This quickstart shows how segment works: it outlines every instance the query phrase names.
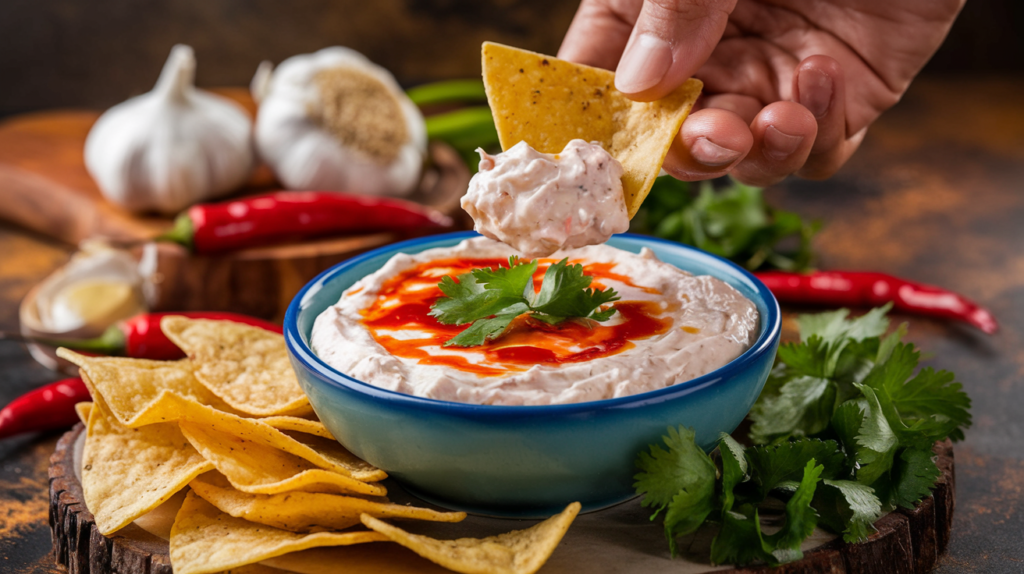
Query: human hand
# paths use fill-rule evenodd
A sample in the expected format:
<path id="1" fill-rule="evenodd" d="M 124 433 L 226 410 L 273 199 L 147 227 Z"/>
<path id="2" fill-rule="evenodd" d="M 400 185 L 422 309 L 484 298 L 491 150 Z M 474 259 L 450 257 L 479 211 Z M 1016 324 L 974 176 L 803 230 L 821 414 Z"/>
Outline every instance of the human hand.
<path id="1" fill-rule="evenodd" d="M 689 181 L 714 178 L 729 173 L 744 183 L 763 186 L 778 182 L 791 173 L 813 179 L 827 178 L 840 168 L 858 147 L 869 125 L 885 110 L 897 103 L 913 79 L 941 43 L 966 0 L 583 0 L 558 53 L 560 58 L 616 71 L 616 88 L 634 100 L 649 101 L 663 97 L 692 75 L 704 81 L 704 93 L 680 131 L 665 161 L 664 169 L 677 178 Z"/>

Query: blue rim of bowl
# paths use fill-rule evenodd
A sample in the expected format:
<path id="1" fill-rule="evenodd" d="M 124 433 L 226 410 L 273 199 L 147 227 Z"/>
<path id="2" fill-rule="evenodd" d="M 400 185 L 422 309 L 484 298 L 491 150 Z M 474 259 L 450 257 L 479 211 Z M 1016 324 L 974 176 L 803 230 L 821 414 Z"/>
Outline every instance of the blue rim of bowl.
<path id="1" fill-rule="evenodd" d="M 473 230 L 416 238 L 387 245 L 346 260 L 326 270 L 305 285 L 292 300 L 285 314 L 284 331 L 286 343 L 293 357 L 329 384 L 395 403 L 416 407 L 422 410 L 469 416 L 480 415 L 502 418 L 514 418 L 536 416 L 563 415 L 623 408 L 637 408 L 649 403 L 660 403 L 670 398 L 703 389 L 729 378 L 732 373 L 743 371 L 771 350 L 781 330 L 781 313 L 777 300 L 768 288 L 753 274 L 729 260 L 687 245 L 651 236 L 628 233 L 615 235 L 620 237 L 665 245 L 670 248 L 681 249 L 722 262 L 748 280 L 765 303 L 768 312 L 767 326 L 752 346 L 737 358 L 710 373 L 666 387 L 634 395 L 588 402 L 548 405 L 509 406 L 503 405 L 483 405 L 440 400 L 399 393 L 371 385 L 339 371 L 321 360 L 304 341 L 298 329 L 298 316 L 302 302 L 310 289 L 321 284 L 325 278 L 387 252 L 399 253 L 403 248 L 418 247 L 425 243 L 457 239 L 463 240 L 481 236 Z"/>

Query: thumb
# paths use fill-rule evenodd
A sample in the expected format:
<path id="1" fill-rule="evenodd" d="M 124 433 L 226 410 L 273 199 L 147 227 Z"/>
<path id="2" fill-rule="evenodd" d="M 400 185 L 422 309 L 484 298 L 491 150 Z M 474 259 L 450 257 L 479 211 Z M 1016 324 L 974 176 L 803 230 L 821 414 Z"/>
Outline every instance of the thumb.
<path id="1" fill-rule="evenodd" d="M 663 97 L 693 75 L 708 58 L 721 38 L 737 0 L 644 0 L 640 14 L 616 70 L 615 87 L 634 100 L 649 101 Z"/>

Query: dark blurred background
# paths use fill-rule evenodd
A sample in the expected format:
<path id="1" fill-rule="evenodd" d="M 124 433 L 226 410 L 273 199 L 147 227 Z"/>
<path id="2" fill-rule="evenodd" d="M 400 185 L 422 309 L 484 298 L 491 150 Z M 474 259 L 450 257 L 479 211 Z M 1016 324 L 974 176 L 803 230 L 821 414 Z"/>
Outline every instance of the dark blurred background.
<path id="1" fill-rule="evenodd" d="M 556 51 L 579 0 L 177 0 L 0 0 L 0 116 L 54 107 L 84 107 L 105 108 L 152 87 L 171 46 L 180 42 L 192 45 L 198 57 L 197 82 L 200 86 L 247 85 L 260 60 L 278 62 L 289 56 L 337 44 L 355 48 L 392 71 L 405 86 L 436 79 L 479 75 L 479 44 L 488 39 L 551 53 Z M 970 0 L 942 48 L 925 70 L 924 74 L 973 73 L 1022 75 L 1024 71 L 1024 3 L 1019 0 Z"/>

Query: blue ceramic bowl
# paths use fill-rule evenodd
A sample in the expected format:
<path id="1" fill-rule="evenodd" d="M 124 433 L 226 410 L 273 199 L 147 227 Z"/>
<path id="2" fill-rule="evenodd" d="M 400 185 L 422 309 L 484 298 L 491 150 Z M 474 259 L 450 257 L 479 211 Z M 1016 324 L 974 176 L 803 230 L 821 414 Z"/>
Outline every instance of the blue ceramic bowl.
<path id="1" fill-rule="evenodd" d="M 323 423 L 344 446 L 363 459 L 383 469 L 417 496 L 445 507 L 487 515 L 517 517 L 545 517 L 562 510 L 567 503 L 579 500 L 585 510 L 595 510 L 633 498 L 634 460 L 651 443 L 659 443 L 669 425 L 694 427 L 698 444 L 711 450 L 722 432 L 731 432 L 738 426 L 758 396 L 772 366 L 780 335 L 780 312 L 775 298 L 760 281 L 733 263 L 684 245 L 630 234 L 615 236 L 607 244 L 635 253 L 648 246 L 664 261 L 696 274 L 708 274 L 726 281 L 755 303 L 762 318 L 757 342 L 738 358 L 714 372 L 666 388 L 626 397 L 575 404 L 536 406 L 495 406 L 464 404 L 405 395 L 368 385 L 328 366 L 311 351 L 309 340 L 315 318 L 359 279 L 381 268 L 393 255 L 453 245 L 477 234 L 466 232 L 421 238 L 389 245 L 331 267 L 303 288 L 291 302 L 284 321 L 284 336 L 299 381 Z"/>

